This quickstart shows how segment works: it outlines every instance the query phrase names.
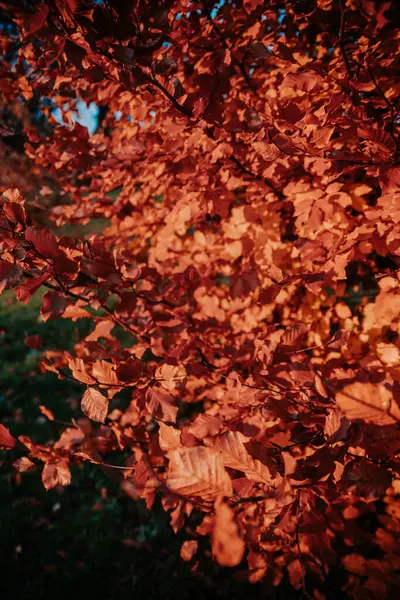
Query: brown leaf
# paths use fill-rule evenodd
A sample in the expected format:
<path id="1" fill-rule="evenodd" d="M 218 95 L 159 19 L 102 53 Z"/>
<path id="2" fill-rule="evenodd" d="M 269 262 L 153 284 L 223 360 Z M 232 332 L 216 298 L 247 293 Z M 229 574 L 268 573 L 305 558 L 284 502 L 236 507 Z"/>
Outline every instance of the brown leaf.
<path id="1" fill-rule="evenodd" d="M 153 417 L 161 421 L 175 423 L 178 411 L 178 407 L 174 403 L 174 399 L 162 389 L 154 388 L 149 388 L 146 393 L 146 403 L 149 411 Z"/>
<path id="2" fill-rule="evenodd" d="M 60 460 L 55 463 L 46 463 L 43 470 L 42 475 L 42 480 L 45 488 L 48 490 L 55 487 L 56 485 L 60 485 L 65 486 L 70 484 L 71 480 L 71 475 L 68 463 L 66 460 Z"/>
<path id="3" fill-rule="evenodd" d="M 347 492 L 351 490 L 356 497 L 361 498 L 368 502 L 373 502 L 384 496 L 391 483 L 392 477 L 386 468 L 380 466 L 372 463 L 361 457 L 352 461 L 346 465 L 341 482 L 344 485 Z"/>
<path id="4" fill-rule="evenodd" d="M 297 339 L 308 331 L 309 327 L 303 324 L 297 324 L 284 330 L 281 340 L 281 345 L 292 345 Z"/>
<path id="5" fill-rule="evenodd" d="M 221 456 L 225 466 L 243 472 L 248 479 L 269 485 L 272 485 L 273 481 L 268 467 L 250 456 L 243 444 L 244 437 L 238 432 L 229 431 L 213 440 L 208 440 L 208 444 Z"/>
<path id="6" fill-rule="evenodd" d="M 68 361 L 68 365 L 72 372 L 72 376 L 78 381 L 89 385 L 95 383 L 95 380 L 87 373 L 88 365 L 86 365 L 82 359 L 76 358 Z"/>
<path id="7" fill-rule="evenodd" d="M 189 448 L 176 449 L 170 452 L 168 456 L 170 462 L 167 480 L 168 487 L 173 491 L 185 496 L 198 496 L 206 500 L 212 499 L 218 496 L 225 496 L 230 497 L 233 493 L 231 480 L 225 469 L 221 456 L 217 453 L 209 448 L 197 446 Z"/>
<path id="8" fill-rule="evenodd" d="M 351 424 L 347 418 L 338 410 L 334 408 L 328 415 L 325 422 L 324 431 L 325 436 L 329 443 L 333 443 L 342 440 L 346 439 L 347 432 Z"/>
<path id="9" fill-rule="evenodd" d="M 208 436 L 214 436 L 219 433 L 222 427 L 223 421 L 217 417 L 207 414 L 201 414 L 196 417 L 194 421 L 190 424 L 189 431 L 192 435 L 199 439 L 203 439 Z"/>
<path id="10" fill-rule="evenodd" d="M 295 472 L 297 465 L 297 460 L 288 452 L 282 452 L 281 454 L 284 462 L 285 474 L 286 478 L 287 477 L 291 475 Z"/>
<path id="11" fill-rule="evenodd" d="M 112 364 L 107 362 L 103 360 L 98 360 L 93 363 L 92 370 L 92 374 L 96 381 L 104 385 L 118 385 L 118 380 Z"/>
<path id="12" fill-rule="evenodd" d="M 400 410 L 394 399 L 391 391 L 383 384 L 377 384 L 356 382 L 344 387 L 341 391 L 337 393 L 335 398 L 338 406 L 341 411 L 348 419 L 352 420 L 361 419 L 368 423 L 379 425 L 389 425 L 397 423 L 400 419 Z"/>
<path id="13" fill-rule="evenodd" d="M 212 545 L 213 553 L 218 563 L 223 566 L 230 567 L 237 566 L 242 561 L 245 550 L 245 544 L 239 535 L 237 526 L 232 509 L 225 503 L 218 499 L 215 503 L 215 523 L 212 538 Z"/>
<path id="14" fill-rule="evenodd" d="M 281 154 L 278 148 L 274 144 L 270 144 L 263 142 L 254 142 L 252 145 L 255 151 L 267 162 L 272 162 L 278 158 Z"/>
<path id="15" fill-rule="evenodd" d="M 97 390 L 93 388 L 88 388 L 85 392 L 82 398 L 81 403 L 81 408 L 85 415 L 91 419 L 95 421 L 104 423 L 107 415 L 109 400 L 104 396 Z"/>
<path id="16" fill-rule="evenodd" d="M 96 323 L 95 329 L 86 337 L 86 341 L 97 341 L 101 337 L 108 338 L 112 337 L 110 335 L 111 330 L 114 328 L 115 324 L 112 320 L 101 320 Z"/>

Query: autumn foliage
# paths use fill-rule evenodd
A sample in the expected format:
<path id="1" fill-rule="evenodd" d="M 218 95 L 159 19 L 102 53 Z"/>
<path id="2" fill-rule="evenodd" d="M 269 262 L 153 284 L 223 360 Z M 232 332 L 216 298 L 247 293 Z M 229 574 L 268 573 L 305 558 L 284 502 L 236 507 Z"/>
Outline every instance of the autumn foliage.
<path id="1" fill-rule="evenodd" d="M 24 121 L 24 157 L 57 185 L 46 228 L 39 226 L 18 187 L 3 186 L 0 211 L 0 290 L 14 290 L 17 300 L 25 304 L 38 289 L 44 290 L 41 319 L 90 319 L 93 330 L 70 351 L 43 351 L 41 368 L 49 377 L 72 378 L 82 385 L 82 419 L 70 423 L 59 438 L 41 445 L 2 426 L 0 444 L 20 453 L 14 465 L 20 473 L 41 466 L 44 487 L 67 486 L 84 460 L 118 478 L 126 493 L 145 500 L 149 510 L 159 494 L 174 530 L 186 533 L 180 556 L 199 571 L 211 555 L 221 566 L 236 567 L 251 580 L 278 587 L 284 577 L 306 597 L 324 598 L 324 579 L 333 569 L 340 573 L 338 597 L 394 598 L 399 587 L 400 481 L 400 126 L 400 32 L 397 3 L 362 0 L 234 0 L 225 2 L 177 0 L 47 0 L 40 2 L 0 2 L 15 30 L 3 28 L 1 105 L 18 106 L 38 97 L 51 129 L 43 133 L 30 121 Z M 104 116 L 93 134 L 73 119 L 78 99 L 104 107 Z M 57 231 L 65 225 L 85 225 L 98 218 L 107 219 L 101 234 L 66 237 Z M 366 517 L 376 520 L 373 528 L 362 527 Z M 130 343 L 120 343 L 119 331 L 126 333 Z M 42 407 L 49 420 L 58 416 Z M 114 470 L 116 452 L 123 458 Z M 56 122 L 53 107 L 63 116 Z"/>

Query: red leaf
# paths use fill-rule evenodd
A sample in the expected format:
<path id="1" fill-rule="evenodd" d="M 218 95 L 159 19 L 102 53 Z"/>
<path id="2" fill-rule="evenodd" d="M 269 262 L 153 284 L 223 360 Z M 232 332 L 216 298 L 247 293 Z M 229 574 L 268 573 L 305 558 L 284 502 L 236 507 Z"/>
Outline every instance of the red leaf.
<path id="1" fill-rule="evenodd" d="M 19 283 L 21 279 L 23 274 L 23 270 L 19 265 L 11 263 L 4 261 L 0 261 L 0 294 L 5 290 L 15 287 Z"/>
<path id="2" fill-rule="evenodd" d="M 34 350 L 36 350 L 40 349 L 43 345 L 43 339 L 38 335 L 33 335 L 25 337 L 24 342 L 28 347 Z"/>
<path id="3" fill-rule="evenodd" d="M 286 88 L 293 89 L 291 88 L 296 88 L 301 91 L 305 91 L 308 92 L 312 91 L 317 84 L 320 79 L 319 75 L 312 71 L 307 71 L 305 72 L 301 72 L 291 73 L 286 76 L 283 81 L 280 87 L 283 91 Z"/>
<path id="4" fill-rule="evenodd" d="M 16 439 L 11 435 L 9 431 L 4 425 L 0 424 L 0 448 L 10 449 L 14 447 L 16 443 Z"/>
<path id="5" fill-rule="evenodd" d="M 52 233 L 44 229 L 41 229 L 37 227 L 32 226 L 27 228 L 25 234 L 25 239 L 29 242 L 33 244 L 38 253 L 45 258 L 49 258 L 56 259 L 59 251 L 57 242 L 55 238 Z"/>
<path id="6" fill-rule="evenodd" d="M 43 283 L 49 279 L 49 275 L 47 271 L 40 276 L 30 279 L 26 279 L 24 283 L 19 286 L 15 291 L 16 297 L 20 302 L 27 303 L 35 292 L 40 288 Z"/>
<path id="7" fill-rule="evenodd" d="M 55 292 L 48 292 L 43 295 L 43 302 L 41 310 L 41 315 L 44 321 L 50 320 L 54 320 L 61 317 L 65 310 L 67 303 L 67 301 L 65 297 Z"/>
<path id="8" fill-rule="evenodd" d="M 375 501 L 384 496 L 391 482 L 391 476 L 387 469 L 372 463 L 362 458 L 352 461 L 346 465 L 341 482 L 346 485 L 346 489 L 350 489 L 356 497 L 360 497 L 369 502 Z"/>
<path id="9" fill-rule="evenodd" d="M 24 208 L 22 204 L 14 202 L 8 202 L 3 205 L 3 209 L 9 221 L 23 225 L 27 224 L 26 223 L 26 213 Z"/>
<path id="10" fill-rule="evenodd" d="M 48 16 L 49 8 L 47 4 L 39 4 L 37 9 L 34 14 L 30 16 L 28 20 L 24 22 L 24 29 L 27 34 L 31 34 L 35 33 L 41 29 L 44 25 Z"/>

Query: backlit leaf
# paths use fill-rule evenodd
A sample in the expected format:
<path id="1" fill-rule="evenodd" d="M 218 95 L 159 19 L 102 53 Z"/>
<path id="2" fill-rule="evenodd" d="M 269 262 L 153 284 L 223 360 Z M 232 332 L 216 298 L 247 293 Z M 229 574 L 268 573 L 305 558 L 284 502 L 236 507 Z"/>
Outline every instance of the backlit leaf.
<path id="1" fill-rule="evenodd" d="M 169 453 L 169 466 L 167 480 L 168 487 L 181 495 L 190 497 L 197 496 L 205 500 L 209 500 L 218 496 L 226 496 L 228 497 L 232 495 L 232 483 L 230 478 L 224 467 L 221 456 L 209 448 L 198 446 L 190 448 L 176 449 Z"/>
<path id="2" fill-rule="evenodd" d="M 251 480 L 270 485 L 273 483 L 273 479 L 267 466 L 263 464 L 258 460 L 251 457 L 247 451 L 243 443 L 244 437 L 238 432 L 230 431 L 208 442 L 213 449 L 218 452 L 222 459 L 225 466 L 242 472 Z"/>
<path id="3" fill-rule="evenodd" d="M 387 388 L 384 384 L 377 384 L 356 382 L 344 387 L 341 391 L 336 394 L 336 404 L 344 415 L 350 420 L 360 419 L 377 425 L 389 425 L 394 424 L 400 420 L 400 409 L 394 399 L 391 390 Z"/>
<path id="4" fill-rule="evenodd" d="M 95 421 L 104 423 L 107 415 L 109 402 L 107 398 L 94 388 L 90 387 L 84 392 L 81 402 L 81 408 L 84 413 L 91 419 Z"/>
<path id="5" fill-rule="evenodd" d="M 47 462 L 44 466 L 42 473 L 42 480 L 45 488 L 48 490 L 55 487 L 57 485 L 68 486 L 71 482 L 71 474 L 67 460 L 59 460 L 56 462 Z"/>

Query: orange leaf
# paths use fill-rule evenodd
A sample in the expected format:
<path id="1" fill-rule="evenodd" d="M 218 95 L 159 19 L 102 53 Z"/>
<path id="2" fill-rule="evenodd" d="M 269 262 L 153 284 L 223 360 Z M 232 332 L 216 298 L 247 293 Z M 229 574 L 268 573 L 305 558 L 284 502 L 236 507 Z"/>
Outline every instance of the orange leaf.
<path id="1" fill-rule="evenodd" d="M 185 561 L 189 561 L 192 559 L 198 548 L 198 542 L 195 540 L 188 540 L 183 543 L 180 553 L 182 559 Z"/>
<path id="2" fill-rule="evenodd" d="M 81 408 L 85 415 L 91 419 L 95 421 L 104 423 L 107 415 L 109 401 L 106 397 L 102 395 L 99 391 L 93 388 L 88 388 L 85 392 L 82 398 L 81 403 Z"/>
<path id="3" fill-rule="evenodd" d="M 356 382 L 347 386 L 341 391 L 337 393 L 335 398 L 338 406 L 342 413 L 350 420 L 361 419 L 368 423 L 379 425 L 389 425 L 397 423 L 400 419 L 400 410 L 394 399 L 391 391 L 383 384 L 376 384 Z"/>
<path id="4" fill-rule="evenodd" d="M 78 358 L 68 360 L 68 365 L 72 372 L 74 379 L 83 383 L 88 384 L 94 384 L 95 380 L 87 373 L 87 367 L 83 360 Z"/>
<path id="5" fill-rule="evenodd" d="M 242 561 L 245 550 L 245 544 L 239 535 L 237 526 L 232 509 L 225 503 L 218 499 L 215 503 L 215 523 L 212 538 L 212 547 L 214 555 L 218 563 L 223 566 L 232 567 L 237 565 Z"/>
<path id="6" fill-rule="evenodd" d="M 42 475 L 42 480 L 45 488 L 48 490 L 55 487 L 56 485 L 60 485 L 65 486 L 70 484 L 71 480 L 71 475 L 69 467 L 67 461 L 61 460 L 56 463 L 46 463 L 43 470 Z"/>
<path id="7" fill-rule="evenodd" d="M 209 442 L 214 450 L 219 453 L 225 466 L 243 472 L 248 479 L 269 485 L 272 485 L 272 478 L 268 467 L 259 461 L 251 457 L 244 446 L 242 439 L 247 439 L 238 432 L 230 431 Z"/>
<path id="8" fill-rule="evenodd" d="M 168 456 L 170 462 L 167 480 L 168 487 L 173 491 L 185 496 L 198 496 L 206 500 L 214 498 L 218 496 L 231 496 L 233 492 L 231 479 L 225 469 L 221 456 L 217 453 L 209 448 L 199 446 L 188 448 L 176 449 L 170 452 Z"/>
<path id="9" fill-rule="evenodd" d="M 186 374 L 185 368 L 182 365 L 176 366 L 168 364 L 163 364 L 162 366 L 156 369 L 155 377 L 160 383 L 162 387 L 169 391 L 171 391 L 175 389 L 177 385 L 184 381 Z"/>
<path id="10" fill-rule="evenodd" d="M 98 360 L 93 363 L 92 370 L 92 374 L 95 379 L 101 384 L 108 385 L 117 385 L 118 381 L 117 376 L 113 368 L 113 365 L 103 360 Z"/>
<path id="11" fill-rule="evenodd" d="M 16 470 L 21 473 L 29 470 L 33 467 L 35 466 L 33 462 L 26 457 L 21 457 L 21 458 L 14 461 L 13 465 Z"/>
<path id="12" fill-rule="evenodd" d="M 45 416 L 46 416 L 48 420 L 53 421 L 55 417 L 54 416 L 53 412 L 49 409 L 42 405 L 39 405 L 40 412 Z"/>
<path id="13" fill-rule="evenodd" d="M 179 430 L 162 422 L 159 422 L 159 444 L 161 449 L 166 452 L 177 448 L 181 447 L 181 434 Z"/>

